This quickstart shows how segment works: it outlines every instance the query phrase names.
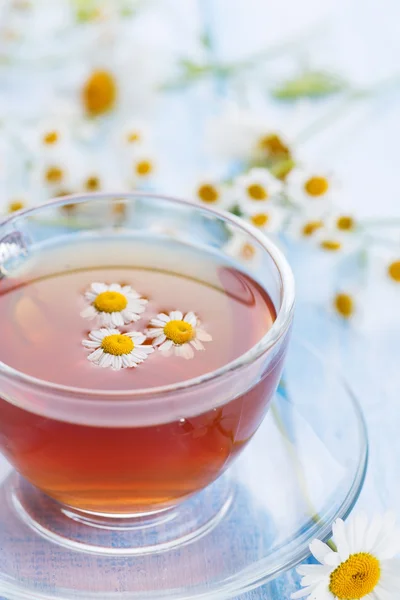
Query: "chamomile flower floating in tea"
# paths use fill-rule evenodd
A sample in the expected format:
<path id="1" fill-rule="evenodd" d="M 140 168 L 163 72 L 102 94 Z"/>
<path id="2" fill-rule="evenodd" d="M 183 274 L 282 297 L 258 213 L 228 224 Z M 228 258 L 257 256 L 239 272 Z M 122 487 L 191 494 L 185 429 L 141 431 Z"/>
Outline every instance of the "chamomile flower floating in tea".
<path id="1" fill-rule="evenodd" d="M 109 285 L 102 283 L 92 283 L 90 289 L 85 293 L 85 297 L 91 304 L 81 312 L 81 317 L 92 319 L 98 316 L 102 324 L 106 326 L 122 326 L 140 319 L 140 315 L 144 312 L 147 300 L 143 298 L 133 289 L 129 285 L 123 286 L 116 283 Z"/>
<path id="2" fill-rule="evenodd" d="M 198 317 L 192 312 L 188 312 L 184 317 L 182 311 L 171 311 L 168 315 L 164 313 L 159 313 L 156 318 L 151 319 L 150 326 L 146 332 L 149 338 L 153 338 L 153 345 L 159 348 L 160 351 L 168 354 L 173 350 L 176 355 L 188 359 L 193 358 L 194 354 L 193 348 L 197 350 L 205 350 L 204 346 L 202 342 L 208 342 L 212 340 L 212 336 L 202 329 Z"/>
<path id="3" fill-rule="evenodd" d="M 291 595 L 293 599 L 306 597 L 312 600 L 384 600 L 397 597 L 400 586 L 400 577 L 399 564 L 394 558 L 400 548 L 399 533 L 395 528 L 394 519 L 389 515 L 374 518 L 369 524 L 365 515 L 361 514 L 346 524 L 339 518 L 333 525 L 333 540 L 337 550 L 333 551 L 330 547 L 318 540 L 314 540 L 310 546 L 311 553 L 322 564 L 316 565 L 303 565 L 298 568 L 298 573 L 303 576 L 301 583 L 305 588 Z"/>
<path id="4" fill-rule="evenodd" d="M 145 335 L 139 332 L 132 332 L 122 333 L 117 329 L 102 328 L 98 330 L 94 330 L 89 333 L 89 340 L 83 340 L 82 344 L 86 348 L 93 351 L 87 357 L 90 362 L 104 368 L 110 367 L 115 370 L 126 368 L 136 367 L 146 359 L 154 350 L 151 345 L 142 345 L 146 339 Z"/>

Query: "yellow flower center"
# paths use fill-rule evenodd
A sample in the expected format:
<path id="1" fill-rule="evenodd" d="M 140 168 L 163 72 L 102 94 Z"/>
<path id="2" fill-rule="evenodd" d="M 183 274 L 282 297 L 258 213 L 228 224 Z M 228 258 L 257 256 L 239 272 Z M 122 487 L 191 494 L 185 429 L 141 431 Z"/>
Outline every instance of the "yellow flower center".
<path id="1" fill-rule="evenodd" d="M 110 72 L 103 70 L 95 70 L 88 78 L 84 85 L 82 93 L 82 99 L 86 112 L 91 116 L 97 116 L 105 113 L 109 111 L 114 107 L 117 97 L 117 86 L 114 76 Z"/>
<path id="2" fill-rule="evenodd" d="M 152 163 L 148 160 L 143 160 L 138 162 L 135 166 L 135 168 L 137 175 L 141 176 L 145 176 L 149 174 L 153 171 L 153 167 Z"/>
<path id="3" fill-rule="evenodd" d="M 288 146 L 282 141 L 281 137 L 277 134 L 272 133 L 267 135 L 260 138 L 258 144 L 259 148 L 267 153 L 270 157 L 286 157 L 290 155 L 290 150 Z"/>
<path id="4" fill-rule="evenodd" d="M 132 143 L 139 142 L 141 139 L 141 135 L 137 132 L 132 131 L 127 134 L 127 138 L 126 138 L 128 143 Z"/>
<path id="5" fill-rule="evenodd" d="M 242 246 L 240 254 L 245 260 L 249 260 L 253 258 L 255 254 L 256 250 L 254 246 L 249 243 L 246 243 Z"/>
<path id="6" fill-rule="evenodd" d="M 26 206 L 23 200 L 22 200 L 17 199 L 12 201 L 8 204 L 7 211 L 10 213 L 18 211 L 22 209 Z"/>
<path id="7" fill-rule="evenodd" d="M 306 237 L 310 237 L 311 236 L 319 229 L 323 227 L 323 222 L 320 220 L 313 220 L 315 221 L 310 221 L 304 224 L 302 228 L 302 235 Z"/>
<path id="8" fill-rule="evenodd" d="M 257 227 L 262 227 L 266 225 L 268 223 L 269 219 L 269 215 L 264 213 L 260 213 L 252 216 L 251 219 L 252 224 L 256 226 Z"/>
<path id="9" fill-rule="evenodd" d="M 396 282 L 400 283 L 400 260 L 391 263 L 388 268 L 388 274 L 391 279 L 392 279 Z"/>
<path id="10" fill-rule="evenodd" d="M 354 229 L 355 227 L 355 223 L 354 219 L 350 216 L 341 216 L 337 218 L 336 224 L 337 228 L 344 231 L 350 231 Z"/>
<path id="11" fill-rule="evenodd" d="M 265 200 L 269 197 L 267 191 L 262 185 L 258 184 L 252 184 L 247 187 L 247 192 L 249 196 L 252 200 L 260 201 Z"/>
<path id="12" fill-rule="evenodd" d="M 375 588 L 380 580 L 381 572 L 380 561 L 369 553 L 358 553 L 352 555 L 331 573 L 330 580 L 329 589 L 333 596 L 341 600 L 360 600 L 372 592 Z"/>
<path id="13" fill-rule="evenodd" d="M 97 311 L 102 312 L 108 313 L 119 312 L 125 309 L 128 303 L 127 299 L 122 293 L 114 291 L 106 291 L 99 294 L 93 302 L 93 305 Z"/>
<path id="14" fill-rule="evenodd" d="M 192 340 L 195 333 L 191 324 L 181 320 L 170 320 L 164 327 L 164 333 L 167 338 L 175 343 L 180 345 L 188 342 Z"/>
<path id="15" fill-rule="evenodd" d="M 342 317 L 347 319 L 351 317 L 354 313 L 354 303 L 353 298 L 348 294 L 344 293 L 340 293 L 335 296 L 334 301 L 334 306 L 336 310 Z"/>
<path id="16" fill-rule="evenodd" d="M 330 251 L 337 251 L 341 249 L 342 245 L 339 241 L 330 239 L 325 240 L 321 241 L 320 245 L 322 249 Z"/>
<path id="17" fill-rule="evenodd" d="M 304 188 L 307 194 L 311 196 L 316 197 L 323 195 L 326 193 L 329 187 L 329 183 L 327 179 L 321 176 L 314 176 L 305 181 Z"/>
<path id="18" fill-rule="evenodd" d="M 97 191 L 99 190 L 101 186 L 99 177 L 95 176 L 89 176 L 85 182 L 85 189 L 88 191 Z"/>
<path id="19" fill-rule="evenodd" d="M 43 143 L 47 145 L 52 145 L 58 142 L 59 136 L 58 132 L 53 130 L 46 133 L 43 137 Z"/>
<path id="20" fill-rule="evenodd" d="M 59 167 L 55 166 L 51 166 L 46 170 L 45 174 L 45 178 L 48 183 L 55 184 L 61 183 L 62 180 L 64 175 L 62 169 Z"/>
<path id="21" fill-rule="evenodd" d="M 120 356 L 125 354 L 129 354 L 134 348 L 134 343 L 131 338 L 125 335 L 121 334 L 113 334 L 103 338 L 101 345 L 101 347 L 106 353 L 111 354 L 116 356 Z"/>
<path id="22" fill-rule="evenodd" d="M 219 198 L 219 194 L 217 189 L 211 184 L 203 184 L 197 189 L 197 194 L 200 200 L 206 203 L 215 203 Z"/>

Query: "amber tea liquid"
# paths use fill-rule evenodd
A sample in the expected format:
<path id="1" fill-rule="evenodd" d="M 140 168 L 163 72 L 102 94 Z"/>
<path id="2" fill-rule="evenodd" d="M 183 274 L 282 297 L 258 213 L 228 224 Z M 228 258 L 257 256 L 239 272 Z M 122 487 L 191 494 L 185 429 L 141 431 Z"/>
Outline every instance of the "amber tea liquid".
<path id="1" fill-rule="evenodd" d="M 254 346 L 272 326 L 277 314 L 268 293 L 248 275 L 216 253 L 201 251 L 178 243 L 120 236 L 105 238 L 93 237 L 45 245 L 26 260 L 19 270 L 0 280 L 0 323 L 3 342 L 0 346 L 0 360 L 25 374 L 54 384 L 100 392 L 149 389 L 168 385 L 172 386 L 214 371 L 233 361 Z M 233 390 L 224 405 L 206 410 L 183 408 L 180 418 L 159 422 L 157 412 L 151 425 L 93 424 L 85 417 L 79 423 L 79 407 L 72 417 L 52 418 L 43 413 L 40 396 L 31 391 L 26 400 L 0 399 L 0 450 L 26 479 L 52 497 L 72 507 L 101 514 L 135 514 L 169 506 L 206 486 L 220 474 L 253 435 L 266 411 L 280 374 L 282 359 L 282 355 L 245 393 L 238 396 Z M 83 319 L 80 314 L 85 305 L 84 293 L 93 282 L 128 284 L 149 300 L 141 319 L 120 329 L 143 331 L 158 313 L 176 310 L 195 312 L 213 339 L 189 361 L 174 355 L 167 357 L 157 350 L 137 367 L 116 371 L 91 364 L 82 343 L 90 330 L 100 328 L 97 322 Z M 134 415 L 136 399 L 124 396 Z"/>

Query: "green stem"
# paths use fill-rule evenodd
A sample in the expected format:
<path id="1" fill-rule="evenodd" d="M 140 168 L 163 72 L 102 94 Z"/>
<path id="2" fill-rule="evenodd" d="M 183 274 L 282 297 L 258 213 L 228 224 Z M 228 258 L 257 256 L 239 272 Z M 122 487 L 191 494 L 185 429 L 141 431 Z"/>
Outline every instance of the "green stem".
<path id="1" fill-rule="evenodd" d="M 385 78 L 378 82 L 366 88 L 354 89 L 347 93 L 342 102 L 331 111 L 328 112 L 305 128 L 297 137 L 296 142 L 303 143 L 315 134 L 330 126 L 357 101 L 379 95 L 387 91 L 387 88 L 395 87 L 400 84 L 400 73 L 396 73 L 395 75 Z"/>
<path id="2" fill-rule="evenodd" d="M 297 135 L 296 142 L 299 143 L 303 143 L 312 137 L 317 133 L 319 133 L 330 126 L 352 106 L 354 102 L 364 96 L 359 92 L 351 91 L 353 92 L 348 93 L 345 99 L 331 111 L 329 111 L 321 117 L 317 119 Z"/>

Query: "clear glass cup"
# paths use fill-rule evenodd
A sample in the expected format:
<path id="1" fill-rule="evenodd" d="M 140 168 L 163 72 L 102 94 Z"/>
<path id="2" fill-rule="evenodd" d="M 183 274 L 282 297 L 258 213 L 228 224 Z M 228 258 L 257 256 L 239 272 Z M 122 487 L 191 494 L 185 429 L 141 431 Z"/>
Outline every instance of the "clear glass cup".
<path id="1" fill-rule="evenodd" d="M 179 384 L 153 388 L 111 391 L 69 387 L 37 379 L 0 362 L 0 450 L 21 476 L 15 478 L 13 500 L 22 518 L 59 542 L 110 552 L 156 552 L 152 540 L 156 534 L 158 544 L 175 545 L 199 534 L 231 497 L 222 490 L 217 505 L 200 506 L 194 519 L 186 517 L 185 502 L 220 477 L 251 439 L 263 420 L 280 379 L 292 322 L 294 303 L 294 283 L 291 271 L 283 255 L 269 239 L 236 217 L 172 198 L 136 193 L 123 195 L 99 194 L 65 197 L 11 216 L 0 225 L 0 265 L 3 284 L 23 271 L 24 264 L 45 246 L 62 240 L 138 238 L 159 244 L 173 242 L 183 253 L 194 249 L 227 257 L 237 268 L 251 275 L 268 293 L 277 311 L 277 317 L 272 327 L 256 345 L 237 359 L 214 371 Z M 109 255 L 109 265 L 131 265 L 135 259 L 128 253 L 120 256 Z M 170 270 L 169 258 L 160 254 L 156 268 Z M 75 264 L 80 267 L 83 259 L 77 254 Z"/>

